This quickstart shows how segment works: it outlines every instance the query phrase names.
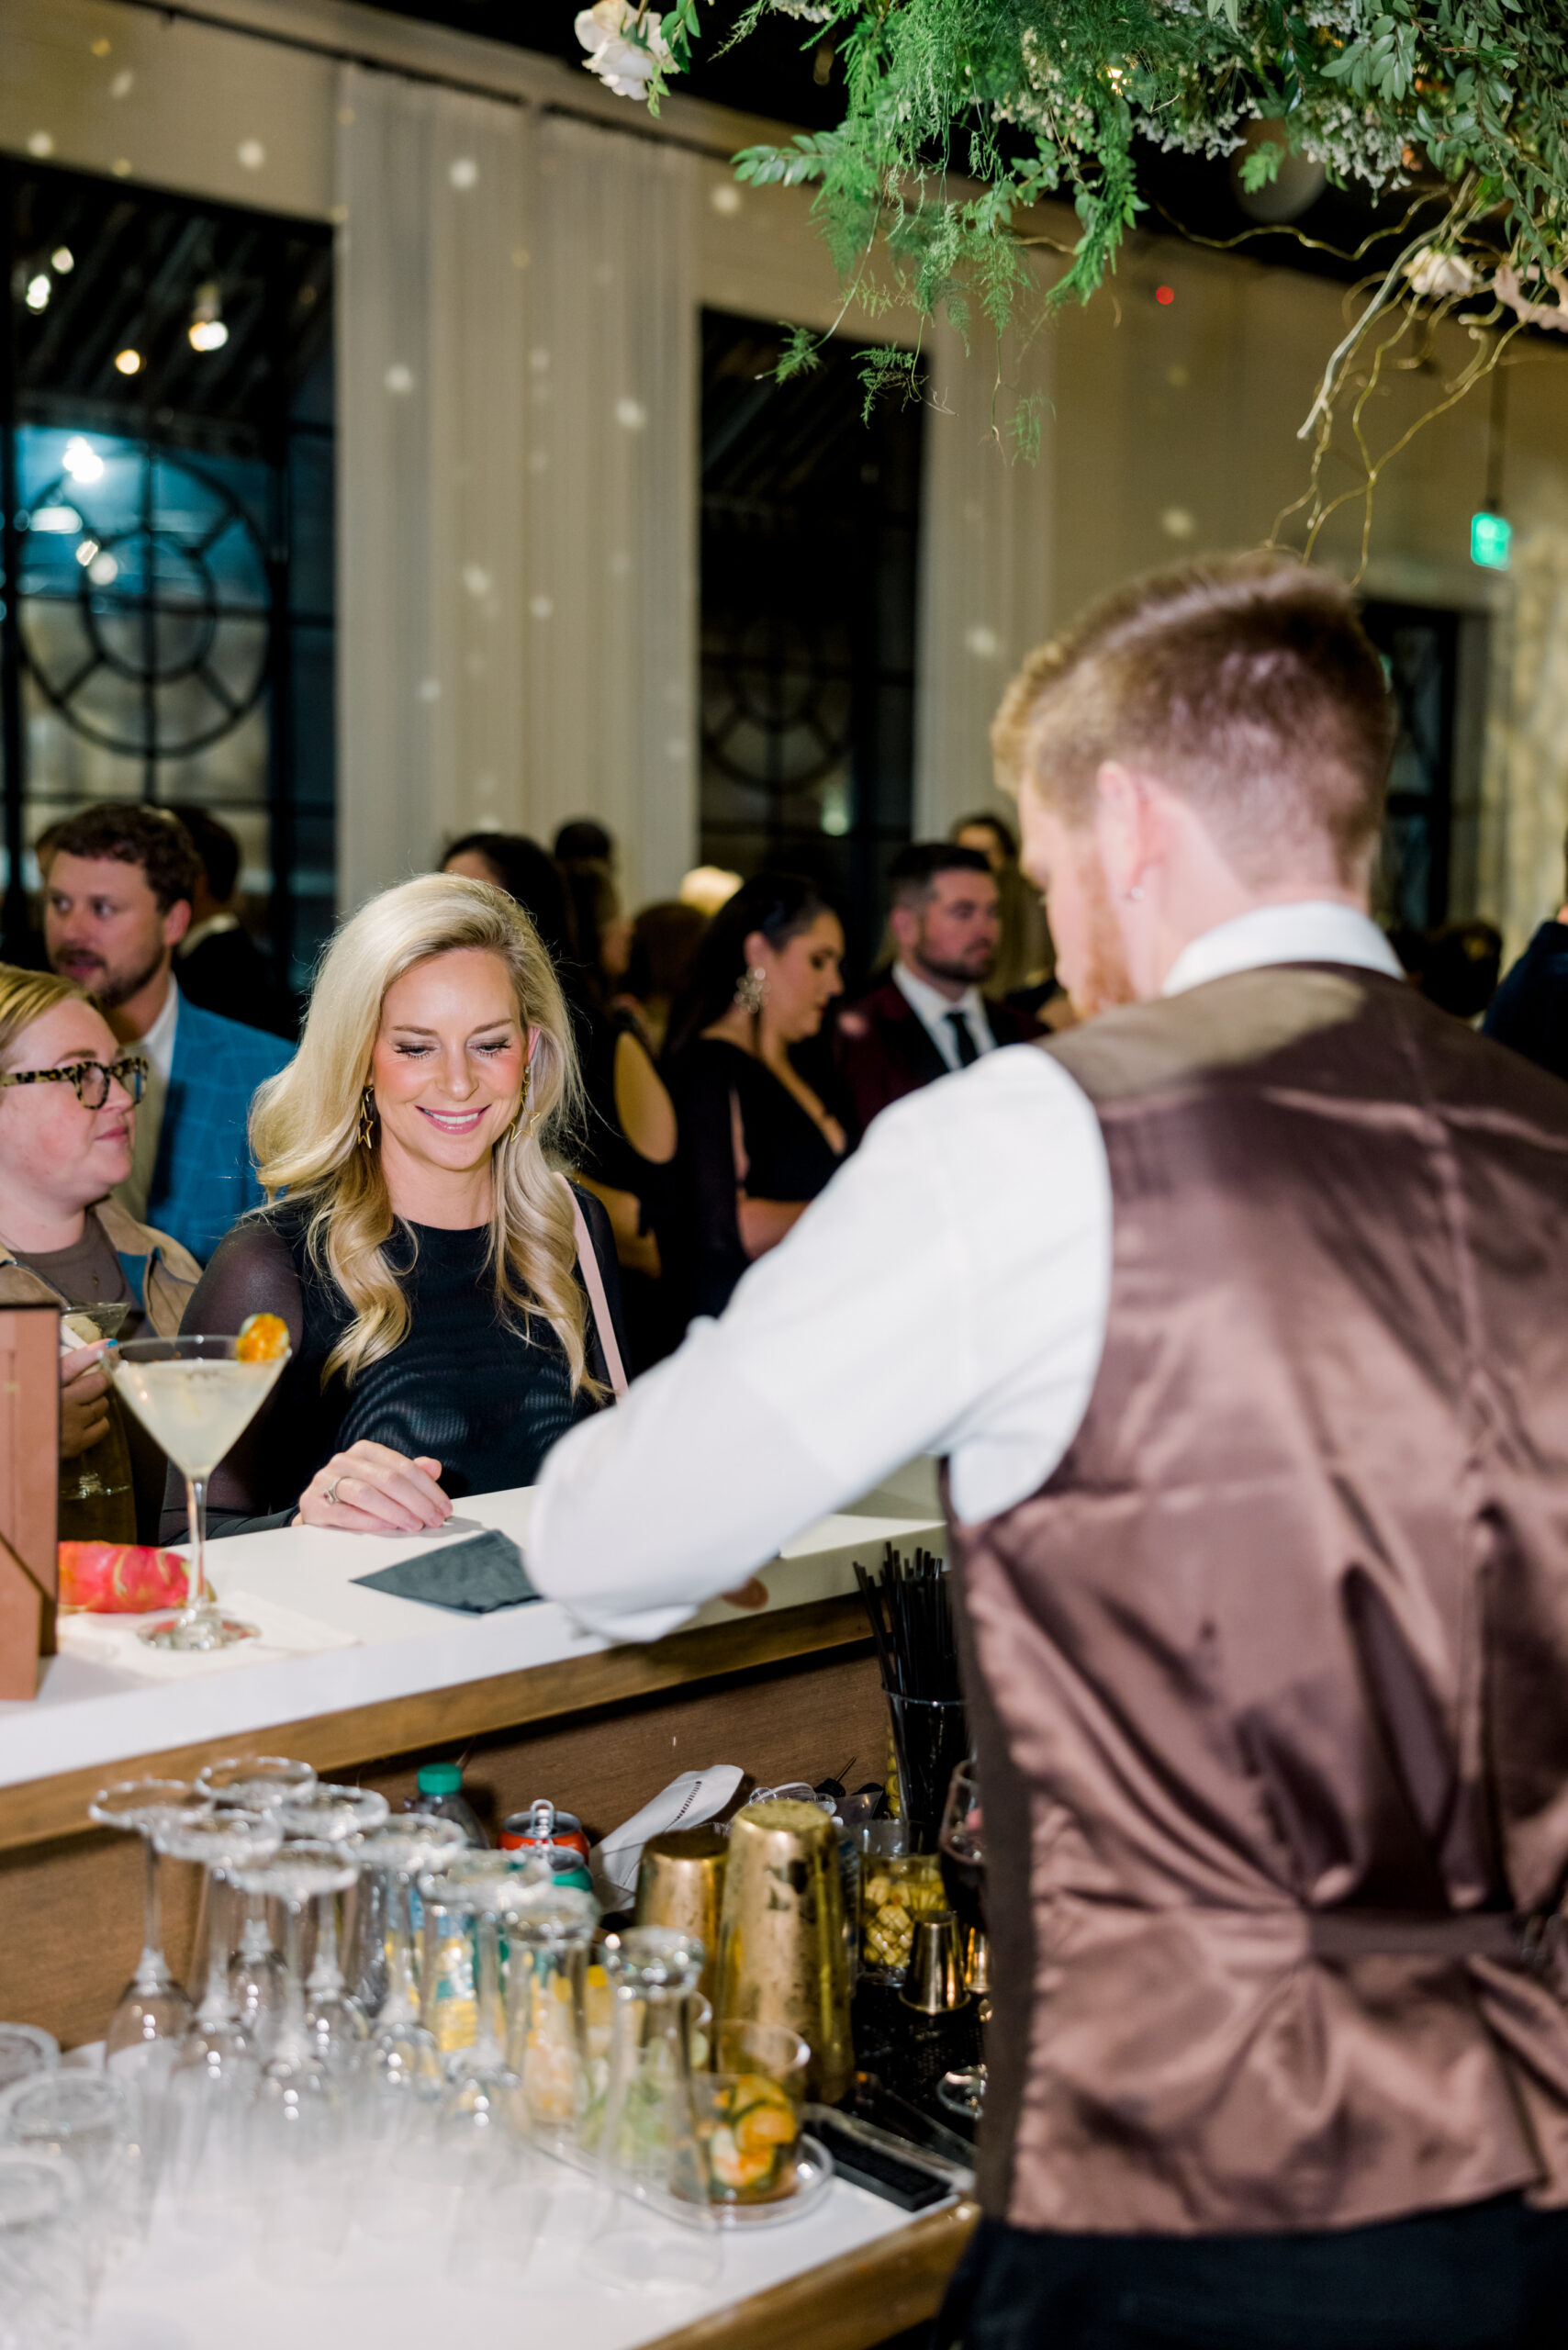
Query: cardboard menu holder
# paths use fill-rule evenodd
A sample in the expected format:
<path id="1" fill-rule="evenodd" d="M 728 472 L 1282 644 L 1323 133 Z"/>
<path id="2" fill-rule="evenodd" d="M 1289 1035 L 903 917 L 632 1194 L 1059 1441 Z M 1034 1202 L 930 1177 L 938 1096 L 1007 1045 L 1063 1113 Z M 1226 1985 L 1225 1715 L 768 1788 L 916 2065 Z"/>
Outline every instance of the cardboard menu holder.
<path id="1" fill-rule="evenodd" d="M 0 1306 L 0 1699 L 31 1699 L 38 1695 L 39 1658 L 55 1653 L 60 1404 L 59 1310 L 49 1303 Z"/>

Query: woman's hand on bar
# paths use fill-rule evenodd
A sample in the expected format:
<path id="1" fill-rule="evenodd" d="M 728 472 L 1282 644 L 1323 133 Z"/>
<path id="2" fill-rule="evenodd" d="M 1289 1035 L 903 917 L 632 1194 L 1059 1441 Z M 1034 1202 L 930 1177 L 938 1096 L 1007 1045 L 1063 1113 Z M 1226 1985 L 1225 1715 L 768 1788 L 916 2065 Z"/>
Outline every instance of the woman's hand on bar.
<path id="1" fill-rule="evenodd" d="M 301 1496 L 295 1523 L 375 1533 L 437 1530 L 451 1515 L 452 1504 L 439 1484 L 442 1463 L 431 1457 L 409 1458 L 380 1443 L 362 1438 L 344 1451 L 334 1454 L 318 1472 Z"/>
<path id="2" fill-rule="evenodd" d="M 107 1435 L 110 1424 L 106 1400 L 110 1380 L 102 1364 L 109 1341 L 97 1340 L 61 1356 L 61 1395 L 60 1454 L 65 1460 L 77 1458 Z"/>

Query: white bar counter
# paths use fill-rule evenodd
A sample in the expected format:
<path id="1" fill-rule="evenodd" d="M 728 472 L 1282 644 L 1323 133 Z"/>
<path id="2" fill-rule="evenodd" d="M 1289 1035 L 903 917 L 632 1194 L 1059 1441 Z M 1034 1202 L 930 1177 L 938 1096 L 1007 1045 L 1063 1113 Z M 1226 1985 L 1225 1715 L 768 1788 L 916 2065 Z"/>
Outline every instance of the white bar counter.
<path id="1" fill-rule="evenodd" d="M 211 1658 L 171 1659 L 139 1649 L 133 1617 L 62 1617 L 62 1653 L 47 1662 L 36 1701 L 0 1703 L 0 1832 L 6 1810 L 4 1790 L 70 1773 L 95 1771 L 109 1776 L 129 1760 L 228 1738 L 244 1749 L 270 1728 L 601 1654 L 615 1645 L 581 1629 L 560 1605 L 543 1600 L 475 1617 L 364 1587 L 356 1578 L 491 1527 L 509 1534 L 525 1552 L 533 1490 L 522 1488 L 467 1499 L 440 1537 L 376 1537 L 301 1527 L 227 1539 L 208 1544 L 208 1575 L 220 1602 L 243 1617 L 247 1601 L 258 1602 L 264 1631 L 269 1606 L 292 1617 L 341 1642 L 314 1653 L 281 1653 L 276 1643 L 252 1661 L 250 1643 Z M 767 1616 L 855 1594 L 853 1561 L 875 1566 L 884 1542 L 943 1548 L 941 1520 L 887 1490 L 802 1530 L 767 1570 Z M 684 1634 L 736 1623 L 738 1611 L 718 1599 L 700 1610 Z"/>

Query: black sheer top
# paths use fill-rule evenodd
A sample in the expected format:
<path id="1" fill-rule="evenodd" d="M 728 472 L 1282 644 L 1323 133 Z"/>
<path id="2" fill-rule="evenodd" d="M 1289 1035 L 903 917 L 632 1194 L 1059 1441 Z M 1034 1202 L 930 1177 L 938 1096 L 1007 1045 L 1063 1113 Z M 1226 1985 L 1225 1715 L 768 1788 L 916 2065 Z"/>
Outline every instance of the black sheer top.
<path id="1" fill-rule="evenodd" d="M 340 1370 L 324 1381 L 326 1360 L 353 1318 L 353 1308 L 336 1283 L 312 1262 L 305 1245 L 305 1214 L 283 1201 L 234 1226 L 220 1244 L 184 1313 L 184 1332 L 230 1334 L 254 1311 L 278 1314 L 288 1326 L 292 1355 L 267 1403 L 210 1482 L 208 1526 L 215 1537 L 290 1522 L 305 1486 L 331 1456 L 362 1438 L 442 1461 L 442 1487 L 453 1498 L 534 1483 L 545 1454 L 569 1426 L 594 1407 L 591 1397 L 571 1394 L 566 1354 L 549 1321 L 532 1315 L 526 1337 L 501 1323 L 487 1264 L 488 1226 L 464 1231 L 403 1224 L 387 1248 L 410 1307 L 409 1330 L 393 1352 L 363 1369 L 351 1385 Z M 608 1219 L 600 1203 L 577 1187 L 622 1347 L 615 1251 Z M 185 1518 L 184 1490 L 172 1476 L 165 1500 L 162 1539 L 182 1539 Z M 587 1318 L 588 1371 L 608 1387 L 608 1373 L 590 1307 Z"/>
<path id="2" fill-rule="evenodd" d="M 818 1124 L 759 1058 L 722 1038 L 697 1037 L 676 1056 L 665 1072 L 678 1113 L 680 1137 L 666 1224 L 660 1236 L 667 1268 L 681 1289 L 685 1315 L 720 1314 L 749 1264 L 738 1225 L 736 1141 L 741 1143 L 746 1167 L 745 1190 L 751 1198 L 786 1203 L 809 1202 L 819 1194 L 843 1162 Z"/>

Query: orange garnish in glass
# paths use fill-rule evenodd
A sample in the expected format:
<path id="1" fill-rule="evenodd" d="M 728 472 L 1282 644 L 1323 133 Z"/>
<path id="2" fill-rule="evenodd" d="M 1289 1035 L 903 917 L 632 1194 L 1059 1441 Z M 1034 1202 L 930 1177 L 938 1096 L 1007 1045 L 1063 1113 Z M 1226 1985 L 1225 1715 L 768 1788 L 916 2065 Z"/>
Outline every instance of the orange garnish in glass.
<path id="1" fill-rule="evenodd" d="M 239 1333 L 236 1354 L 238 1360 L 248 1362 L 274 1361 L 287 1352 L 289 1344 L 287 1327 L 282 1317 L 269 1313 L 255 1313 L 247 1317 Z"/>

